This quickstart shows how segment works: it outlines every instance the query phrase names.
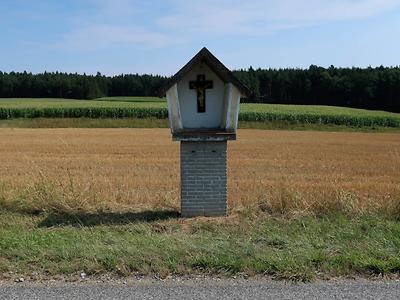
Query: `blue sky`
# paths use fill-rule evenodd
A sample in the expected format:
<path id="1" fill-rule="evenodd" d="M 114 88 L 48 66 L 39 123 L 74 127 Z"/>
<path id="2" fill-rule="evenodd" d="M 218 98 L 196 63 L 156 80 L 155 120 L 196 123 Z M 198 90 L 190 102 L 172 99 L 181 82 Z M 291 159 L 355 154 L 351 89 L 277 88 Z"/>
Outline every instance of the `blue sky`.
<path id="1" fill-rule="evenodd" d="M 171 0 L 0 0 L 0 71 L 27 71 L 35 73 L 46 71 L 74 72 L 91 74 L 99 71 L 104 74 L 111 75 L 123 73 L 147 73 L 172 75 L 205 45 L 225 64 L 232 69 L 254 67 L 254 68 L 307 67 L 311 64 L 326 66 L 389 66 L 400 65 L 400 1 L 386 0 Z"/>

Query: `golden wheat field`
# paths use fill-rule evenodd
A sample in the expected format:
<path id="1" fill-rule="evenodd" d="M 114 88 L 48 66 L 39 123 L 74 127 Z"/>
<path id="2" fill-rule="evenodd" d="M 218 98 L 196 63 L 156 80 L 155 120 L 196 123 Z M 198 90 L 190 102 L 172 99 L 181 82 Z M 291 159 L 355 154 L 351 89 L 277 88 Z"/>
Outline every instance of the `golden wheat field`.
<path id="1" fill-rule="evenodd" d="M 179 209 L 179 142 L 172 142 L 168 129 L 0 129 L 0 201 L 2 206 L 12 209 L 35 211 L 133 211 L 157 209 Z M 334 132 L 239 130 L 237 141 L 229 142 L 228 150 L 229 168 L 228 196 L 231 213 L 253 209 L 274 214 L 322 214 L 332 212 L 358 213 L 369 212 L 378 212 L 390 215 L 400 214 L 400 134 L 372 133 L 338 133 Z"/>

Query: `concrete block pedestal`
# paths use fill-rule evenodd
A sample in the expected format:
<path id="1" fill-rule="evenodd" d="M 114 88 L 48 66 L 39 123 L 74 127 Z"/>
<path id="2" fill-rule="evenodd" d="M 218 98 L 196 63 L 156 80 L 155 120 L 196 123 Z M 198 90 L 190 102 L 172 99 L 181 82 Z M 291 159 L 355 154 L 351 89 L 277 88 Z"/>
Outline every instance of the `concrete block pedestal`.
<path id="1" fill-rule="evenodd" d="M 181 213 L 182 217 L 206 216 L 225 216 L 227 212 L 227 141 L 220 141 L 216 142 L 208 141 L 181 141 L 180 153 L 181 167 Z"/>

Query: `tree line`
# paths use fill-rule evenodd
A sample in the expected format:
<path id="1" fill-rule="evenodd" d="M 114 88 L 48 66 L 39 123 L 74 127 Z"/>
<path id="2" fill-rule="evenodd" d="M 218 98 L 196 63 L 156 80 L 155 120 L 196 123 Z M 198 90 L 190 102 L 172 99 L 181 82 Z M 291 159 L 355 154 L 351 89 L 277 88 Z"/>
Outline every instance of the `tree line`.
<path id="1" fill-rule="evenodd" d="M 60 98 L 83 99 L 93 99 L 108 96 L 155 96 L 158 90 L 166 81 L 166 77 L 154 75 L 125 74 L 111 77 L 103 75 L 99 72 L 95 75 L 77 74 L 71 74 L 56 72 L 51 73 L 47 72 L 36 74 L 25 72 L 12 72 L 8 73 L 0 72 L 0 98 Z"/>
<path id="2" fill-rule="evenodd" d="M 400 67 L 338 68 L 333 66 L 325 68 L 312 65 L 307 69 L 259 69 L 255 70 L 251 67 L 246 70 L 241 70 L 235 71 L 235 75 L 245 84 L 251 89 L 252 95 L 246 100 L 250 102 L 256 102 L 290 104 L 304 104 L 340 106 L 400 112 Z"/>
<path id="3" fill-rule="evenodd" d="M 384 110 L 396 112 L 400 112 L 400 67 L 338 68 L 333 66 L 325 68 L 312 65 L 307 69 L 253 69 L 237 70 L 233 72 L 251 91 L 251 95 L 243 101 L 252 102 L 294 104 L 330 105 Z M 60 72 L 34 74 L 23 72 L 12 72 L 8 73 L 0 72 L 0 97 L 32 97 L 91 99 L 107 96 L 155 96 L 169 78 L 163 76 L 131 74 L 112 76 L 105 76 L 99 73 L 95 75 L 58 73 Z"/>

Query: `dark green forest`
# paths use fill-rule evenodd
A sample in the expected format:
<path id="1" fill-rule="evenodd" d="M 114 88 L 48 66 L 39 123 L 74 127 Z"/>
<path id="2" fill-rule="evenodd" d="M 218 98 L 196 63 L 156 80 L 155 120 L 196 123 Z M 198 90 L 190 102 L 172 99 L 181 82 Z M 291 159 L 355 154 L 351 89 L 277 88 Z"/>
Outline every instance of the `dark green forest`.
<path id="1" fill-rule="evenodd" d="M 333 66 L 325 68 L 312 65 L 307 69 L 252 69 L 234 71 L 235 75 L 252 91 L 251 96 L 243 101 L 250 102 L 327 105 L 374 109 L 396 112 L 400 112 L 400 67 L 338 68 Z M 99 73 L 92 75 L 68 74 L 59 72 L 34 74 L 25 72 L 21 73 L 14 72 L 6 73 L 0 72 L 0 97 L 15 98 L 30 97 L 92 99 L 105 96 L 155 96 L 169 78 L 156 75 L 143 75 L 135 74 L 112 76 L 105 76 Z"/>
<path id="2" fill-rule="evenodd" d="M 106 76 L 99 73 L 95 75 L 59 73 L 61 72 L 33 74 L 25 72 L 21 73 L 15 72 L 6 73 L 0 72 L 0 98 L 61 98 L 84 99 L 93 99 L 108 96 L 154 96 L 160 88 L 166 81 L 166 77 L 150 75 L 128 74 L 130 75 Z"/>
<path id="3" fill-rule="evenodd" d="M 307 69 L 252 69 L 236 71 L 235 74 L 241 81 L 249 87 L 253 94 L 247 101 L 252 102 L 258 102 L 292 104 L 304 104 L 340 106 L 400 112 L 400 67 L 354 68 L 337 68 L 333 66 L 325 68 L 312 65 Z"/>

